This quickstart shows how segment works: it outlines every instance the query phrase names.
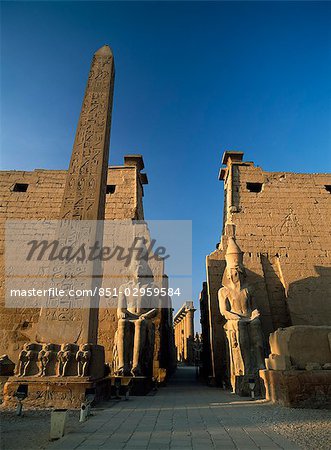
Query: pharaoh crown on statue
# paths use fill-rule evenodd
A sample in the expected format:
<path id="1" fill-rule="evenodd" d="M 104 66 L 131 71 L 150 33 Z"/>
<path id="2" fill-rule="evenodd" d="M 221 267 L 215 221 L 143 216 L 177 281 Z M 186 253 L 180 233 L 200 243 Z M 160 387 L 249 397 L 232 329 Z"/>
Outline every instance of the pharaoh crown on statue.
<path id="1" fill-rule="evenodd" d="M 226 264 L 227 269 L 235 268 L 239 268 L 243 271 L 244 270 L 243 259 L 243 253 L 237 244 L 234 237 L 229 237 L 228 242 L 228 244 L 225 256 Z"/>

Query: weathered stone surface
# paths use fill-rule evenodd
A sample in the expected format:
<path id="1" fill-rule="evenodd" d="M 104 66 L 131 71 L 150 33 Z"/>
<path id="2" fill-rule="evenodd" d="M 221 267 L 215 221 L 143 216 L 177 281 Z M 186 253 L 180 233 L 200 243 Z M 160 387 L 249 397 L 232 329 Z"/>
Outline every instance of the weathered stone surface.
<path id="1" fill-rule="evenodd" d="M 211 368 L 212 360 L 211 355 L 210 322 L 210 314 L 208 302 L 208 296 L 207 283 L 203 281 L 202 288 L 199 298 L 200 313 L 200 317 L 202 340 L 202 350 L 200 360 L 200 374 L 201 378 L 209 381 L 209 377 L 211 377 L 212 372 Z"/>
<path id="2" fill-rule="evenodd" d="M 301 174 L 281 172 L 265 172 L 259 167 L 255 167 L 253 163 L 244 161 L 232 152 L 226 152 L 223 161 L 227 166 L 222 178 L 226 189 L 224 226 L 233 229 L 238 243 L 245 253 L 245 267 L 255 272 L 255 265 L 260 264 L 262 271 L 261 275 L 267 291 L 266 298 L 261 297 L 261 304 L 269 307 L 272 329 L 289 325 L 289 319 L 292 324 L 330 325 L 331 305 L 323 300 L 330 294 L 329 251 L 331 247 L 329 228 L 331 210 L 330 203 L 330 194 L 326 188 L 331 182 L 331 174 Z M 227 237 L 231 234 L 225 233 L 221 239 L 225 249 Z M 238 212 L 230 212 L 230 206 L 235 206 Z"/>
<path id="3" fill-rule="evenodd" d="M 208 379 L 211 384 L 221 385 L 225 383 L 230 387 L 230 371 L 228 365 L 228 356 L 226 336 L 224 328 L 226 320 L 221 314 L 219 309 L 218 294 L 226 264 L 225 262 L 224 253 L 215 251 L 206 257 L 207 283 L 207 297 L 206 302 L 208 310 L 207 323 L 204 327 L 208 329 L 208 340 L 210 344 L 210 361 L 209 365 Z"/>
<path id="4" fill-rule="evenodd" d="M 289 355 L 283 354 L 280 355 L 271 353 L 269 356 L 265 361 L 266 363 L 266 368 L 270 370 L 284 370 L 291 369 L 292 365 L 291 360 Z"/>
<path id="5" fill-rule="evenodd" d="M 23 379 L 34 377 L 62 377 L 75 376 L 88 377 L 92 379 L 102 378 L 104 376 L 105 368 L 104 348 L 100 345 L 84 344 L 79 345 L 67 343 L 60 346 L 56 344 L 47 344 L 33 343 L 29 342 L 24 344 L 22 351 L 20 352 L 17 370 L 17 376 Z"/>
<path id="6" fill-rule="evenodd" d="M 60 215 L 61 200 L 64 190 L 66 171 L 35 170 L 34 172 L 0 172 L 0 189 L 7 206 L 2 209 L 3 216 L 13 219 L 20 218 L 56 219 Z M 142 157 L 138 155 L 131 155 L 123 166 L 109 166 L 108 171 L 107 185 L 112 187 L 112 191 L 106 195 L 105 219 L 110 220 L 121 220 L 128 219 L 143 220 L 143 190 L 147 180 L 140 171 L 143 164 Z M 0 347 L 3 352 L 7 352 L 12 360 L 17 362 L 22 343 L 26 341 L 32 326 L 38 322 L 40 309 L 5 308 L 5 298 L 4 283 L 0 284 L 0 291 L 1 295 L 0 304 Z M 174 342 L 169 326 L 172 322 L 171 311 L 163 307 L 155 328 L 157 348 L 154 353 L 160 365 L 156 364 L 154 374 L 157 379 L 159 371 L 168 366 L 173 370 L 175 361 L 173 356 Z M 111 365 L 113 356 L 114 338 L 117 327 L 116 309 L 102 305 L 99 312 L 98 341 L 105 349 L 105 360 Z M 17 193 L 10 190 L 14 183 L 24 180 L 29 184 L 28 193 Z M 167 278 L 162 276 L 164 270 L 153 266 L 153 273 L 157 277 L 160 287 L 167 288 Z M 3 249 L 4 230 L 2 222 L 0 229 L 0 249 Z M 116 287 L 109 279 L 104 279 L 102 287 Z M 24 203 L 18 202 L 19 196 L 24 196 Z M 4 263 L 2 253 L 0 260 Z"/>
<path id="7" fill-rule="evenodd" d="M 143 258 L 138 261 L 134 260 L 132 269 L 134 273 L 133 280 L 123 285 L 119 289 L 119 294 L 117 310 L 118 326 L 115 340 L 113 365 L 115 375 L 122 376 L 148 376 L 152 377 L 153 373 L 153 360 L 155 340 L 155 320 L 159 313 L 159 298 L 154 296 L 147 298 L 147 295 L 138 297 L 133 296 L 134 290 L 143 288 L 147 293 L 147 288 L 152 290 L 157 286 L 152 280 L 153 274 L 147 262 Z M 150 302 L 152 307 L 146 307 Z"/>
<path id="8" fill-rule="evenodd" d="M 304 370 L 261 370 L 260 375 L 264 382 L 266 390 L 266 398 L 274 403 L 290 407 L 319 408 L 331 408 L 331 372 L 327 371 L 319 370 L 308 371 Z"/>
<path id="9" fill-rule="evenodd" d="M 230 238 L 225 256 L 226 260 L 226 269 L 224 273 L 222 284 L 218 294 L 220 311 L 227 321 L 224 327 L 227 336 L 230 364 L 230 377 L 233 392 L 237 392 L 241 395 L 245 393 L 249 394 L 249 387 L 244 385 L 251 379 L 258 383 L 258 370 L 264 368 L 264 346 L 260 318 L 260 313 L 256 308 L 254 299 L 251 293 L 251 288 L 245 282 L 246 275 L 242 260 L 243 255 L 234 238 Z"/>
<path id="10" fill-rule="evenodd" d="M 331 353 L 329 339 L 331 327 L 321 326 L 292 326 L 284 329 L 279 329 L 270 335 L 270 343 L 271 353 L 266 362 L 267 371 L 260 371 L 260 376 L 264 381 L 267 399 L 286 406 L 303 407 L 331 407 L 331 373 L 327 370 L 321 370 L 325 365 L 330 365 Z"/>
<path id="11" fill-rule="evenodd" d="M 17 400 L 14 394 L 20 385 L 24 384 L 28 385 L 28 395 L 24 402 L 24 408 L 80 408 L 85 399 L 87 389 L 95 391 L 96 396 L 95 400 L 105 399 L 109 395 L 110 389 L 110 381 L 105 379 L 96 381 L 92 381 L 88 378 L 84 378 L 73 376 L 60 381 L 51 377 L 37 378 L 39 377 L 27 377 L 23 379 L 19 377 L 11 377 L 6 383 L 4 387 L 4 404 L 6 407 L 11 406 L 16 406 Z"/>
<path id="12" fill-rule="evenodd" d="M 305 370 L 320 370 L 322 365 L 331 361 L 331 350 L 329 342 L 329 336 L 331 332 L 331 327 L 323 326 L 305 326 L 301 325 L 278 329 L 277 331 L 271 334 L 269 340 L 271 353 L 269 357 L 266 361 L 267 368 L 274 370 L 287 370 L 294 366 L 298 369 Z"/>
<path id="13" fill-rule="evenodd" d="M 114 81 L 114 61 L 112 53 L 108 46 L 104 46 L 94 54 L 77 129 L 70 163 L 66 178 L 60 213 L 60 219 L 71 220 L 104 220 L 106 186 L 109 152 L 110 134 Z M 98 330 L 98 295 L 91 296 L 84 299 L 84 308 L 78 308 L 74 306 L 76 300 L 68 297 L 58 299 L 58 308 L 52 309 L 47 306 L 41 310 L 37 328 L 37 339 L 42 342 L 52 341 L 57 343 L 68 342 L 74 342 L 79 344 L 89 342 L 96 345 Z M 102 239 L 96 227 L 91 238 L 92 242 Z M 59 238 L 64 246 L 69 235 L 61 235 L 63 230 L 59 229 Z M 99 280 L 91 277 L 88 289 L 94 289 Z M 69 281 L 72 275 L 68 266 L 68 277 Z M 94 266 L 100 265 L 100 261 L 95 261 Z M 75 266 L 71 272 L 75 273 Z M 75 328 L 71 325 L 75 321 Z M 69 282 L 73 285 L 73 281 Z"/>
<path id="14" fill-rule="evenodd" d="M 104 377 L 104 349 L 97 346 L 99 295 L 90 295 L 83 307 L 78 307 L 69 296 L 56 297 L 57 307 L 46 305 L 41 308 L 38 322 L 32 326 L 37 331 L 31 330 L 37 342 L 26 342 L 20 352 L 17 374 L 29 388 L 28 401 L 33 407 L 35 382 L 34 377 L 40 377 L 42 386 L 46 384 L 45 377 L 51 375 L 65 379 L 64 394 L 61 405 L 68 405 L 82 401 L 81 394 L 85 395 L 84 383 L 76 384 L 77 395 L 70 398 L 71 388 L 68 387 L 67 376 L 86 377 L 93 371 L 97 378 Z M 59 219 L 72 220 L 103 220 L 104 216 L 110 133 L 114 79 L 114 60 L 109 46 L 104 46 L 94 54 L 77 129 L 72 155 L 65 181 Z M 63 232 L 62 224 L 59 224 L 56 237 L 62 246 L 78 241 L 79 237 L 71 230 Z M 77 268 L 72 262 L 72 267 L 66 266 L 64 275 L 67 290 L 74 287 L 73 278 Z M 5 402 L 10 403 L 12 395 L 11 389 L 16 383 L 16 379 L 10 378 L 4 388 Z M 100 280 L 88 274 L 87 282 L 91 291 L 100 284 Z M 92 244 L 103 239 L 95 225 L 92 232 Z M 49 384 L 52 398 L 60 384 L 53 380 Z M 100 261 L 94 261 L 93 266 L 100 265 Z M 64 285 L 63 279 L 59 278 L 59 285 Z M 37 395 L 36 406 L 40 403 Z M 84 275 L 83 268 L 79 275 Z M 55 276 L 50 280 L 55 283 Z M 50 273 L 57 272 L 51 268 Z"/>
<path id="15" fill-rule="evenodd" d="M 20 377 L 31 376 L 38 375 L 40 370 L 38 366 L 38 356 L 42 349 L 42 344 L 31 342 L 29 342 L 24 344 L 22 349 L 19 355 L 19 359 L 17 371 L 17 375 Z"/>
<path id="16" fill-rule="evenodd" d="M 109 150 L 112 107 L 115 69 L 113 56 L 111 50 L 108 46 L 103 46 L 94 55 L 92 62 L 78 125 L 70 163 L 66 179 L 60 215 L 62 219 L 80 219 L 104 220 L 105 197 L 106 193 L 105 184 L 107 173 Z"/>
<path id="17" fill-rule="evenodd" d="M 266 337 L 280 327 L 286 327 L 290 325 L 331 325 L 331 303 L 327 300 L 331 295 L 331 283 L 330 260 L 331 244 L 329 226 L 331 219 L 330 193 L 326 187 L 331 186 L 331 174 L 302 174 L 283 172 L 267 172 L 250 162 L 244 161 L 242 152 L 229 151 L 224 154 L 223 163 L 225 167 L 220 170 L 220 178 L 224 183 L 224 215 L 222 236 L 221 241 L 216 250 L 207 256 L 207 285 L 209 316 L 209 326 L 211 361 L 211 376 L 219 383 L 226 380 L 226 349 L 222 316 L 217 310 L 217 293 L 225 266 L 225 252 L 229 237 L 233 236 L 244 253 L 243 260 L 247 274 L 247 281 L 253 288 L 257 306 L 260 312 L 263 331 Z"/>
<path id="18" fill-rule="evenodd" d="M 32 172 L 14 171 L 0 171 L 0 190 L 3 200 L 0 212 L 1 217 L 0 230 L 0 255 L 1 277 L 3 280 L 4 256 L 4 218 L 11 219 L 48 219 L 53 220 L 59 217 L 65 182 L 66 171 L 56 171 L 38 169 Z M 115 191 L 106 195 L 105 219 L 109 220 L 120 219 L 130 219 L 143 220 L 143 186 L 140 173 L 134 165 L 108 166 L 107 186 L 112 186 Z M 0 286 L 0 350 L 9 354 L 10 358 L 16 361 L 23 342 L 27 340 L 32 326 L 38 322 L 40 310 L 36 308 L 5 308 L 5 285 L 1 281 Z M 105 347 L 106 353 L 112 355 L 112 343 L 109 339 L 109 328 L 112 324 L 112 318 L 104 324 L 105 319 L 111 312 L 102 308 L 99 313 L 99 339 Z M 15 183 L 25 181 L 29 186 L 27 192 L 22 193 L 14 192 L 11 189 Z M 108 329 L 104 331 L 104 325 Z"/>
<path id="19" fill-rule="evenodd" d="M 33 172 L 17 171 L 0 172 L 1 209 L 0 240 L 0 267 L 1 271 L 0 294 L 0 347 L 17 363 L 24 343 L 38 344 L 38 348 L 34 349 L 25 375 L 23 375 L 27 360 L 23 366 L 21 375 L 25 378 L 33 378 L 39 374 L 41 378 L 53 377 L 55 371 L 59 370 L 59 352 L 68 350 L 58 348 L 66 343 L 77 347 L 70 350 L 70 361 L 66 366 L 64 378 L 71 376 L 85 377 L 86 371 L 96 378 L 104 373 L 104 354 L 98 356 L 96 361 L 95 344 L 96 340 L 104 348 L 106 361 L 111 367 L 115 334 L 117 327 L 116 308 L 102 304 L 97 322 L 97 309 L 77 312 L 73 325 L 72 316 L 64 327 L 56 320 L 48 320 L 39 308 L 5 308 L 5 287 L 3 282 L 4 256 L 4 220 L 9 219 L 98 219 L 115 220 L 119 219 L 144 220 L 143 203 L 144 185 L 148 183 L 147 175 L 143 173 L 144 163 L 141 155 L 127 155 L 124 159 L 124 165 L 107 167 L 114 69 L 113 59 L 109 47 L 103 47 L 94 56 L 77 131 L 69 171 L 51 171 L 39 169 Z M 172 308 L 163 308 L 155 321 L 155 344 L 153 350 L 153 375 L 156 380 L 164 378 L 164 371 L 174 367 L 174 345 L 172 333 Z M 159 264 L 152 267 L 153 274 L 159 287 L 168 288 L 163 266 Z M 119 287 L 116 283 L 103 278 L 102 283 L 103 288 Z M 25 190 L 21 191 L 14 188 L 18 185 L 24 185 Z M 67 307 L 61 312 L 62 316 L 68 311 Z M 56 349 L 46 347 L 56 345 Z"/>

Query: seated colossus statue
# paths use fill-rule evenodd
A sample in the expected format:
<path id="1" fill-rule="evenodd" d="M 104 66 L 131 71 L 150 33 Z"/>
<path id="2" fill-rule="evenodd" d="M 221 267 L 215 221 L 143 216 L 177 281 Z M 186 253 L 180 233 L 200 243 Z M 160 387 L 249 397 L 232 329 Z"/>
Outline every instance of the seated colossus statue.
<path id="1" fill-rule="evenodd" d="M 147 258 L 142 257 L 138 260 L 133 260 L 131 266 L 132 280 L 120 286 L 119 292 L 117 312 L 118 326 L 115 338 L 113 361 L 114 374 L 118 376 L 147 376 L 152 375 L 153 365 L 154 342 L 155 328 L 154 322 L 159 312 L 159 302 L 158 287 L 153 280 L 153 274 L 148 264 Z"/>

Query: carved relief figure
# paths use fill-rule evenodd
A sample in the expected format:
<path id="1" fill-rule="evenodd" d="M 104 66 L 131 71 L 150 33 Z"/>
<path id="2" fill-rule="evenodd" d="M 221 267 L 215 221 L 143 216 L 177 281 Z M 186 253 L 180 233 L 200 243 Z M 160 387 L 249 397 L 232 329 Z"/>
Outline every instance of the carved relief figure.
<path id="1" fill-rule="evenodd" d="M 19 355 L 18 373 L 18 376 L 24 376 L 26 371 L 26 366 L 28 361 L 27 358 L 28 346 L 29 344 L 25 343 L 27 344 L 24 344 L 23 348 Z"/>
<path id="2" fill-rule="evenodd" d="M 153 289 L 157 288 L 153 281 L 153 275 L 145 258 L 138 261 L 134 261 L 132 267 L 134 271 L 134 279 L 119 288 L 119 295 L 117 312 L 118 322 L 118 328 L 115 337 L 115 364 L 114 371 L 117 376 L 126 375 L 139 376 L 148 374 L 152 367 L 154 344 L 154 326 L 153 319 L 155 319 L 158 313 L 158 305 L 159 297 L 154 295 L 150 296 L 146 296 L 147 289 Z"/>
<path id="3" fill-rule="evenodd" d="M 218 293 L 219 305 L 220 311 L 227 321 L 224 327 L 228 339 L 230 360 L 231 382 L 233 390 L 235 390 L 236 376 L 255 376 L 259 369 L 265 368 L 264 361 L 263 338 L 260 319 L 260 313 L 255 306 L 250 287 L 246 285 L 245 280 L 246 276 L 245 269 L 243 265 L 243 254 L 233 238 L 230 237 L 225 258 L 226 258 L 226 267 L 223 278 L 223 286 Z"/>
<path id="4" fill-rule="evenodd" d="M 44 344 L 42 348 L 39 352 L 38 355 L 39 371 L 38 376 L 46 376 L 47 368 L 48 370 L 49 365 L 55 357 L 56 354 L 53 350 L 53 345 L 49 343 L 48 344 Z"/>
<path id="5" fill-rule="evenodd" d="M 61 349 L 58 353 L 57 358 L 59 363 L 58 370 L 58 376 L 62 377 L 68 375 L 68 371 L 69 367 L 68 366 L 75 358 L 75 354 L 73 350 L 72 349 L 72 344 L 65 343 L 67 344 L 61 344 Z"/>
<path id="6" fill-rule="evenodd" d="M 35 351 L 35 344 L 31 343 L 25 343 L 22 350 L 19 355 L 18 376 L 25 376 L 30 375 L 31 367 L 32 363 L 38 359 L 38 351 Z"/>
<path id="7" fill-rule="evenodd" d="M 91 355 L 91 345 L 89 344 L 81 344 L 80 348 L 76 354 L 76 360 L 78 364 L 78 376 L 83 377 L 87 376 L 90 363 Z"/>

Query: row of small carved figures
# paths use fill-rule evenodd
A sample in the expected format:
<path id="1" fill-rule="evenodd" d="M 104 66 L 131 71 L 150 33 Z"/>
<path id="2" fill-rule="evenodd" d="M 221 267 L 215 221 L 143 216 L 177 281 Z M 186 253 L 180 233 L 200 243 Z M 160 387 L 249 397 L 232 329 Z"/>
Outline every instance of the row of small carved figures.
<path id="1" fill-rule="evenodd" d="M 75 362 L 77 363 L 77 375 L 81 377 L 87 376 L 91 357 L 92 344 L 81 344 L 79 347 L 74 344 L 62 344 L 60 350 L 58 350 L 59 346 L 50 343 L 41 345 L 34 343 L 26 343 L 19 355 L 18 371 L 17 375 L 21 377 L 30 376 L 29 371 L 33 362 L 37 363 L 39 371 L 35 376 L 46 376 L 47 369 L 51 363 L 58 363 L 57 374 L 58 377 L 68 376 L 69 366 L 70 365 Z"/>

